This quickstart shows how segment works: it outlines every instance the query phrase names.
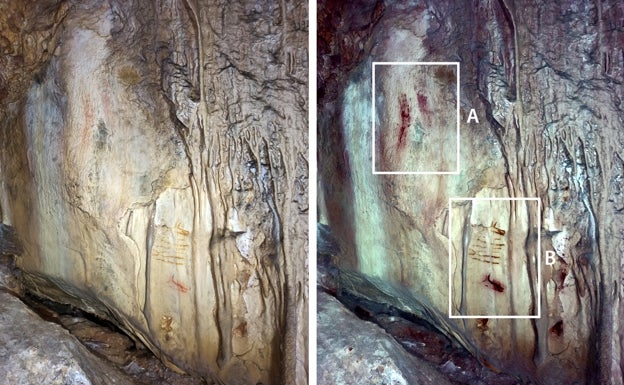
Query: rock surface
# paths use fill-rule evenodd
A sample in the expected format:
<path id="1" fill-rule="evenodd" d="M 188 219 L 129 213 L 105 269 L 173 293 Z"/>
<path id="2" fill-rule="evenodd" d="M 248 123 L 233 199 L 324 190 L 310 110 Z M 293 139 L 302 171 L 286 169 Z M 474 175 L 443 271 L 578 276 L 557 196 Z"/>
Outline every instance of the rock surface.
<path id="1" fill-rule="evenodd" d="M 434 384 L 439 385 L 450 384 L 426 362 L 408 355 L 394 339 L 375 324 L 361 320 L 345 308 L 334 298 L 322 292 L 318 292 L 318 311 L 317 384 L 336 384 L 345 385 L 366 384 L 421 385 Z"/>
<path id="2" fill-rule="evenodd" d="M 16 297 L 4 291 L 0 291 L 0 383 L 16 385 L 45 384 L 108 385 L 112 384 L 127 385 L 133 384 L 132 380 L 113 367 L 94 355 L 75 338 L 60 326 L 43 320 Z"/>
<path id="3" fill-rule="evenodd" d="M 516 376 L 493 370 L 487 362 L 482 362 L 463 347 L 452 335 L 448 337 L 444 325 L 433 326 L 424 319 L 432 319 L 427 307 L 414 302 L 403 302 L 401 308 L 411 310 L 411 312 L 406 312 L 392 305 L 392 295 L 401 302 L 405 296 L 398 292 L 394 292 L 382 282 L 375 282 L 354 271 L 341 271 L 336 266 L 328 271 L 337 272 L 329 282 L 320 272 L 318 277 L 319 289 L 335 297 L 348 309 L 360 319 L 376 324 L 396 340 L 405 351 L 395 352 L 401 355 L 409 354 L 435 368 L 444 379 L 457 385 L 463 384 L 474 385 L 517 385 L 526 383 Z M 357 340 L 357 336 L 353 335 L 348 337 Z M 482 327 L 487 328 L 487 320 Z M 379 288 L 390 289 L 385 292 Z M 320 336 L 325 337 L 323 332 Z"/>
<path id="4" fill-rule="evenodd" d="M 171 367 L 201 375 L 216 382 L 231 384 L 303 384 L 307 382 L 307 135 L 307 7 L 302 0 L 266 4 L 248 0 L 231 4 L 210 0 L 102 1 L 47 0 L 34 2 L 2 1 L 0 6 L 0 221 L 14 228 L 24 247 L 17 261 L 27 287 L 38 295 L 69 303 L 117 323 L 119 327 L 138 338 Z"/>
<path id="5" fill-rule="evenodd" d="M 582 384 L 621 383 L 624 340 L 622 292 L 623 248 L 622 183 L 624 164 L 621 100 L 624 68 L 622 17 L 624 6 L 616 0 L 539 2 L 521 0 L 471 1 L 410 1 L 398 3 L 362 0 L 348 3 L 319 2 L 319 140 L 320 218 L 333 229 L 344 251 L 338 264 L 376 278 L 380 286 L 397 290 L 387 300 L 410 311 L 418 311 L 495 368 L 543 384 L 577 383 Z M 384 127 L 374 144 L 388 156 L 387 163 L 425 170 L 431 165 L 443 164 L 454 147 L 434 139 L 438 129 L 452 133 L 453 121 L 437 127 L 427 126 L 426 107 L 442 105 L 456 79 L 443 74 L 404 92 L 406 108 L 401 108 L 401 89 L 413 86 L 407 81 L 384 85 L 396 91 L 385 100 L 396 105 L 385 114 L 394 119 L 384 126 L 384 114 L 372 116 L 372 62 L 460 62 L 460 172 L 456 175 L 372 175 L 372 119 Z M 410 157 L 400 146 L 415 148 L 423 142 L 436 147 L 428 158 Z M 540 204 L 522 200 L 459 202 L 449 206 L 449 199 L 458 197 L 497 199 L 537 198 Z M 536 257 L 551 250 L 556 253 L 556 264 L 547 266 Z M 483 315 L 478 319 L 448 320 L 449 309 L 455 315 Z M 534 319 L 492 319 L 493 315 L 539 316 Z M 480 122 L 466 123 L 473 107 Z M 408 109 L 412 120 L 402 119 Z M 452 291 L 447 287 L 451 271 Z"/>
<path id="6" fill-rule="evenodd" d="M 210 385 L 215 384 L 197 376 L 176 372 L 168 368 L 159 360 L 141 343 L 133 340 L 122 332 L 111 323 L 88 314 L 70 305 L 64 305 L 26 295 L 20 298 L 26 305 L 44 320 L 60 325 L 65 329 L 101 361 L 106 362 L 127 376 L 135 385 L 162 385 L 166 384 L 185 385 Z"/>

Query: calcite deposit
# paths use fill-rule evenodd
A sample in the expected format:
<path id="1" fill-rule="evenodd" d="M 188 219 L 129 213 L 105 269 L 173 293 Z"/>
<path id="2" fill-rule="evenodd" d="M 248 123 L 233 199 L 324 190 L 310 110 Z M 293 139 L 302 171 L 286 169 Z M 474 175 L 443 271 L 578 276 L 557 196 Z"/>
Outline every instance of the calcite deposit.
<path id="1" fill-rule="evenodd" d="M 624 175 L 624 139 L 621 100 L 624 93 L 623 4 L 615 0 L 542 2 L 526 0 L 445 1 L 418 1 L 392 2 L 360 0 L 346 3 L 319 2 L 318 93 L 319 219 L 331 228 L 343 251 L 334 258 L 342 270 L 354 270 L 369 278 L 386 296 L 376 299 L 426 319 L 471 351 L 488 367 L 518 376 L 525 382 L 545 384 L 621 384 L 624 337 L 622 275 L 624 260 L 622 179 Z M 431 111 L 445 105 L 453 75 L 427 78 L 413 88 L 406 77 L 387 86 L 385 103 L 373 98 L 373 62 L 458 62 L 459 68 L 460 169 L 458 175 L 374 175 L 372 167 L 387 165 L 412 170 L 445 171 L 454 149 L 448 137 L 436 138 L 439 132 L 452 132 L 454 122 L 444 114 L 427 121 L 425 106 Z M 386 110 L 371 117 L 373 102 Z M 381 163 L 373 164 L 373 146 L 384 151 L 376 153 Z M 417 152 L 426 142 L 427 155 Z M 553 264 L 547 265 L 546 255 L 554 256 Z M 373 123 L 382 129 L 373 136 Z M 494 316 L 520 316 L 525 318 L 509 319 Z M 455 319 L 449 315 L 478 317 Z"/>
<path id="2" fill-rule="evenodd" d="M 143 343 L 171 367 L 227 384 L 307 384 L 307 151 L 307 3 L 302 1 L 224 3 L 210 0 L 111 1 L 42 0 L 30 2 L 0 1 L 0 222 L 12 226 L 23 247 L 16 262 L 28 291 L 73 305 L 110 320 Z"/>

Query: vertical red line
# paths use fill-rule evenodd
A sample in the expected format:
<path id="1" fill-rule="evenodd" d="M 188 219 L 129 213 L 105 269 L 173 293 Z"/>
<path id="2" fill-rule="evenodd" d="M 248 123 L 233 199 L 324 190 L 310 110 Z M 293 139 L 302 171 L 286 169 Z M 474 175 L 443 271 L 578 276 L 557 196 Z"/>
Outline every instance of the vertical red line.
<path id="1" fill-rule="evenodd" d="M 407 130 L 411 124 L 410 107 L 406 96 L 403 92 L 398 99 L 399 102 L 400 116 L 401 123 L 400 124 L 398 141 L 397 146 L 399 148 L 405 147 L 407 134 Z"/>

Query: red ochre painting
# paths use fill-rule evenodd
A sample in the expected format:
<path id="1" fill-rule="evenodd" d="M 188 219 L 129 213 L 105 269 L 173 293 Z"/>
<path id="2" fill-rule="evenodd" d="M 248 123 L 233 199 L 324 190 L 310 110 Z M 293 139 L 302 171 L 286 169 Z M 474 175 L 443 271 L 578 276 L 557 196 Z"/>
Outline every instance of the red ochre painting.
<path id="1" fill-rule="evenodd" d="M 374 172 L 425 173 L 450 173 L 457 171 L 457 140 L 458 136 L 457 101 L 457 73 L 459 66 L 455 64 L 374 63 L 374 137 L 375 143 L 374 154 Z"/>

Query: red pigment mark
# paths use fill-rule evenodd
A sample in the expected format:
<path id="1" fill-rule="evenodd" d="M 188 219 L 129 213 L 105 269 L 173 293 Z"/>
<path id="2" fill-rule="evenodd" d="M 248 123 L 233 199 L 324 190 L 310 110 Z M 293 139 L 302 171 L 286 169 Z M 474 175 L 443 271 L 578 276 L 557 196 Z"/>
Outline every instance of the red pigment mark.
<path id="1" fill-rule="evenodd" d="M 559 271 L 559 277 L 562 287 L 568 273 L 566 268 L 561 268 Z"/>
<path id="2" fill-rule="evenodd" d="M 491 227 L 493 232 L 499 235 L 505 235 L 506 233 L 506 231 L 502 229 L 497 227 L 497 223 L 495 222 L 493 222 L 490 227 Z"/>
<path id="3" fill-rule="evenodd" d="M 428 113 L 430 112 L 427 105 L 427 97 L 424 95 L 419 91 L 417 94 L 417 97 L 419 108 L 423 113 Z"/>
<path id="4" fill-rule="evenodd" d="M 400 148 L 404 147 L 406 139 L 407 134 L 407 130 L 411 124 L 410 107 L 406 95 L 402 93 L 399 97 L 399 102 L 401 123 L 399 131 L 399 136 L 397 146 Z"/>
<path id="5" fill-rule="evenodd" d="M 490 274 L 486 274 L 488 275 L 481 281 L 484 282 L 486 287 L 487 287 L 495 291 L 500 293 L 504 292 L 505 288 L 503 284 L 499 281 L 495 279 L 492 279 Z"/>
<path id="6" fill-rule="evenodd" d="M 189 288 L 181 282 L 176 280 L 173 274 L 172 274 L 168 282 L 173 284 L 180 292 L 185 293 L 189 291 Z"/>
<path id="7" fill-rule="evenodd" d="M 564 321 L 560 320 L 552 326 L 549 330 L 551 334 L 557 336 L 561 336 L 563 332 L 563 322 Z"/>
<path id="8" fill-rule="evenodd" d="M 419 109 L 424 117 L 427 124 L 431 126 L 431 111 L 429 110 L 427 100 L 428 102 L 427 96 L 423 95 L 420 91 L 417 94 L 417 98 Z"/>

